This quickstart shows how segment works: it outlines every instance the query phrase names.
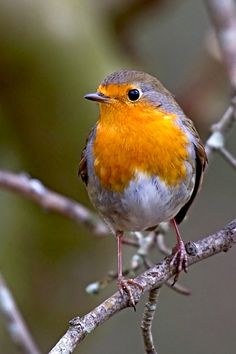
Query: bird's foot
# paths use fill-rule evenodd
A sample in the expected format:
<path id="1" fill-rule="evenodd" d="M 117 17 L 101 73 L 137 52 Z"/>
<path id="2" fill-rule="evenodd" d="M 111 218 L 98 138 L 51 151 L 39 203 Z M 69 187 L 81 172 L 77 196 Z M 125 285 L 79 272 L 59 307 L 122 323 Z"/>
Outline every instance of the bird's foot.
<path id="1" fill-rule="evenodd" d="M 176 283 L 182 270 L 187 273 L 188 259 L 188 258 L 184 243 L 182 240 L 179 240 L 179 241 L 172 251 L 173 257 L 170 263 L 170 267 L 175 266 L 176 268 L 176 274 L 174 278 L 172 286 Z"/>
<path id="2" fill-rule="evenodd" d="M 122 276 L 123 277 L 119 277 L 117 282 L 119 290 L 123 297 L 124 291 L 128 294 L 130 304 L 136 311 L 136 308 L 134 298 L 132 291 L 132 288 L 129 286 L 135 286 L 142 290 L 143 292 L 143 288 L 142 285 L 141 285 L 134 280 L 132 279 L 126 279 Z"/>

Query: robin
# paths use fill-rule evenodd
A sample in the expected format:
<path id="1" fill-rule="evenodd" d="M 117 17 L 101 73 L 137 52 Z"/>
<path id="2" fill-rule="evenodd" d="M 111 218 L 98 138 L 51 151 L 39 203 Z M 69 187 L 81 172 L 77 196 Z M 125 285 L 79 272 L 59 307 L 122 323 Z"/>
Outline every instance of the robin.
<path id="1" fill-rule="evenodd" d="M 134 301 L 130 284 L 139 285 L 131 279 L 126 280 L 122 274 L 122 254 L 121 250 L 122 240 L 125 231 L 143 231 L 157 227 L 159 223 L 169 221 L 174 227 L 177 243 L 174 249 L 171 264 L 175 264 L 177 276 L 182 270 L 187 271 L 187 254 L 177 226 L 184 218 L 197 193 L 202 181 L 203 174 L 207 161 L 206 152 L 192 121 L 186 117 L 170 92 L 154 77 L 144 72 L 131 70 L 121 70 L 108 75 L 98 88 L 96 93 L 85 94 L 86 99 L 99 103 L 100 113 L 98 121 L 91 131 L 79 165 L 79 174 L 85 184 L 91 201 L 112 231 L 116 235 L 118 252 L 118 285 L 121 291 L 126 291 L 134 307 Z"/>

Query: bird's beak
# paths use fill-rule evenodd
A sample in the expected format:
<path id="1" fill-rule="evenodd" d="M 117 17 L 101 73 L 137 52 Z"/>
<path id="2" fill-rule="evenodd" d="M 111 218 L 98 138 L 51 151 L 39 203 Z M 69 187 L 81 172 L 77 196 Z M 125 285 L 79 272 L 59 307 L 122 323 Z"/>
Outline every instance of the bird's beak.
<path id="1" fill-rule="evenodd" d="M 101 103 L 108 103 L 110 102 L 110 98 L 107 96 L 106 96 L 99 92 L 95 92 L 97 93 L 90 93 L 85 95 L 84 98 L 89 100 Z"/>

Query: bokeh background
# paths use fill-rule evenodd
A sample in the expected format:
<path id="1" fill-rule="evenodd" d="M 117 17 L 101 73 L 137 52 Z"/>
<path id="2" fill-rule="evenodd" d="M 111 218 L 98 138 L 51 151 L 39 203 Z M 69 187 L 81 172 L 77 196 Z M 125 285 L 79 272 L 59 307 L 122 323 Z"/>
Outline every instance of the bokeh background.
<path id="1" fill-rule="evenodd" d="M 204 140 L 209 133 L 210 125 L 220 117 L 229 103 L 229 88 L 219 57 L 203 1 L 185 0 L 130 0 L 34 0 L 0 0 L 0 168 L 18 172 L 24 171 L 41 180 L 50 188 L 73 198 L 91 208 L 84 187 L 77 177 L 77 169 L 81 151 L 88 131 L 95 122 L 98 112 L 97 107 L 83 99 L 84 94 L 95 90 L 100 81 L 109 73 L 120 68 L 134 68 L 149 72 L 159 77 L 174 94 L 187 113 L 194 121 Z M 46 353 L 66 330 L 69 319 L 86 313 L 115 291 L 115 285 L 110 286 L 97 296 L 90 296 L 85 293 L 87 283 L 103 278 L 107 271 L 116 268 L 116 247 L 113 237 L 96 238 L 85 229 L 58 215 L 47 213 L 31 202 L 8 192 L 0 191 L 0 264 L 1 270 L 42 352 Z M 167 288 L 163 288 L 153 330 L 155 340 L 161 354 L 204 353 L 224 354 L 235 353 L 236 310 L 235 306 L 236 286 L 236 250 L 232 249 L 227 256 L 220 255 L 192 267 L 187 275 L 181 275 L 181 281 L 192 290 L 192 297 L 183 297 Z M 191 210 L 188 219 L 181 228 L 184 240 L 195 240 L 216 230 L 235 217 L 236 183 L 236 173 L 220 156 L 215 155 L 210 164 L 201 193 Z M 143 354 L 143 345 L 139 327 L 144 302 L 138 304 L 138 311 L 126 310 L 113 318 L 87 337 L 76 352 L 83 354 L 126 353 Z M 0 354 L 17 353 L 0 317 Z M 227 145 L 232 151 L 236 151 L 235 131 L 229 135 Z M 174 237 L 171 233 L 167 244 L 174 246 Z M 127 265 L 132 251 L 127 249 L 125 253 Z M 160 255 L 154 255 L 155 260 L 161 259 Z"/>

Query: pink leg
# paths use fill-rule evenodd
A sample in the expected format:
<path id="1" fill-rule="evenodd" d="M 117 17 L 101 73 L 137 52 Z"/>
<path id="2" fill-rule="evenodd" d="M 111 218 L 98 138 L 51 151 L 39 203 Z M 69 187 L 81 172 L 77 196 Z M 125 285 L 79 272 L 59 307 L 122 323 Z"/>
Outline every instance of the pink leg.
<path id="1" fill-rule="evenodd" d="M 121 231 L 117 231 L 116 235 L 117 241 L 117 255 L 118 271 L 118 280 L 122 278 L 123 277 L 122 268 L 122 240 L 124 233 Z"/>
<path id="2" fill-rule="evenodd" d="M 186 273 L 187 271 L 187 263 L 188 257 L 187 259 L 187 254 L 184 243 L 180 235 L 178 227 L 176 222 L 175 219 L 172 219 L 171 222 L 174 228 L 176 235 L 177 244 L 173 250 L 173 257 L 170 264 L 172 266 L 176 264 L 176 271 L 177 271 L 175 276 L 173 286 L 178 279 L 180 273 L 183 269 Z"/>
<path id="3" fill-rule="evenodd" d="M 124 291 L 128 294 L 131 306 L 135 309 L 135 303 L 131 287 L 128 285 L 133 285 L 138 287 L 142 290 L 143 290 L 142 286 L 133 280 L 131 279 L 126 280 L 123 276 L 122 269 L 122 239 L 124 234 L 123 231 L 118 231 L 116 232 L 117 244 L 117 254 L 118 274 L 118 287 L 122 295 L 123 295 L 123 291 Z"/>

